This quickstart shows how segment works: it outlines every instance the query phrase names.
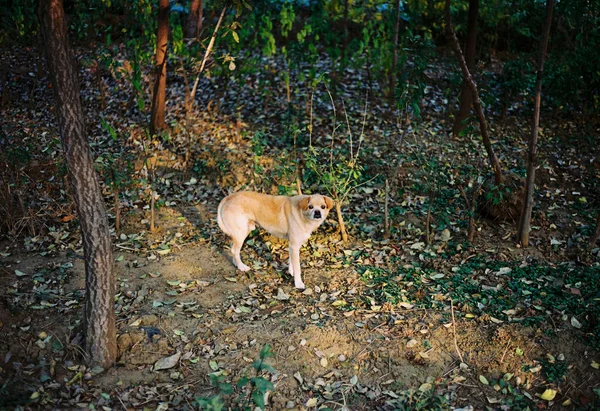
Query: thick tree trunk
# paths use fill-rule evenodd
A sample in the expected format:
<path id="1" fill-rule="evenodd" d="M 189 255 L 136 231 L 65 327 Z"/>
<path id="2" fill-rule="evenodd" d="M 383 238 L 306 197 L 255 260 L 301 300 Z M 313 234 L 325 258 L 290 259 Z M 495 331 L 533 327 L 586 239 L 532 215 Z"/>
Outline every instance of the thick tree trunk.
<path id="1" fill-rule="evenodd" d="M 115 362 L 117 351 L 115 317 L 114 308 L 115 282 L 112 272 L 112 253 L 107 216 L 98 178 L 94 168 L 86 135 L 86 127 L 79 94 L 79 82 L 75 63 L 73 59 L 68 41 L 67 30 L 62 0 L 40 0 L 39 7 L 41 30 L 47 55 L 48 66 L 57 104 L 56 108 L 63 151 L 65 156 L 68 172 L 81 226 L 85 261 L 86 282 L 85 307 L 85 351 L 91 364 L 109 367 Z"/>
<path id="2" fill-rule="evenodd" d="M 199 35 L 202 28 L 203 12 L 203 4 L 202 0 L 191 0 L 190 4 L 188 17 L 186 22 L 185 35 L 186 38 L 197 38 Z"/>
<path id="3" fill-rule="evenodd" d="M 495 175 L 495 184 L 498 186 L 502 184 L 504 180 L 501 167 L 498 159 L 492 147 L 487 123 L 479 97 L 477 87 L 472 77 L 468 68 L 455 32 L 452 26 L 450 11 L 450 0 L 446 0 L 445 6 L 446 10 L 446 28 L 448 37 L 458 59 L 464 79 L 469 86 L 473 100 L 473 104 L 479 122 L 484 146 L 488 155 L 489 160 Z"/>
<path id="4" fill-rule="evenodd" d="M 534 105 L 534 115 L 531 134 L 528 145 L 527 170 L 527 178 L 523 198 L 523 205 L 518 228 L 517 240 L 525 247 L 529 245 L 529 236 L 530 224 L 533 206 L 533 196 L 535 189 L 535 171 L 537 155 L 537 141 L 539 125 L 541 101 L 541 93 L 544 63 L 550 30 L 554 0 L 547 0 L 546 7 L 546 19 L 544 28 L 540 42 L 540 46 L 538 66 L 536 82 L 536 91 Z"/>
<path id="5" fill-rule="evenodd" d="M 467 36 L 465 50 L 465 58 L 467 67 L 471 73 L 475 66 L 477 31 L 477 24 L 479 4 L 479 0 L 469 0 L 468 24 L 467 29 Z M 459 110 L 455 118 L 453 129 L 453 134 L 457 135 L 467 127 L 464 123 L 470 113 L 473 99 L 467 82 L 463 80 L 463 81 L 459 104 Z"/>
<path id="6" fill-rule="evenodd" d="M 150 131 L 151 135 L 165 128 L 165 104 L 167 65 L 167 52 L 168 38 L 169 16 L 169 0 L 160 0 L 159 7 L 156 56 L 155 77 L 154 89 L 152 101 L 152 107 L 150 127 Z"/>

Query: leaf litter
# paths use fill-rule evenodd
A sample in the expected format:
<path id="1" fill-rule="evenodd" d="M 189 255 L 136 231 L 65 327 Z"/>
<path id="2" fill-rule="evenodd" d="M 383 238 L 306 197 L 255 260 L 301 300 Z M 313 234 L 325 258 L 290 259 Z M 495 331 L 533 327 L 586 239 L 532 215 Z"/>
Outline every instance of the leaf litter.
<path id="1" fill-rule="evenodd" d="M 216 372 L 230 382 L 246 376 L 264 344 L 273 345 L 274 389 L 267 401 L 271 409 L 324 406 L 347 409 L 394 409 L 416 398 L 441 398 L 457 406 L 498 406 L 516 404 L 587 405 L 595 401 L 593 388 L 598 381 L 598 345 L 582 343 L 582 336 L 597 333 L 597 292 L 590 282 L 597 272 L 571 262 L 583 240 L 593 193 L 583 183 L 589 171 L 578 154 L 564 148 L 561 138 L 551 140 L 561 159 L 548 160 L 540 171 L 540 212 L 535 221 L 533 239 L 539 254 L 526 254 L 508 240 L 512 228 L 501 222 L 479 221 L 481 231 L 473 246 L 462 244 L 464 209 L 453 185 L 457 163 L 474 163 L 474 141 L 464 145 L 442 139 L 445 125 L 433 115 L 406 129 L 401 150 L 395 147 L 399 130 L 378 100 L 373 103 L 365 145 L 369 147 L 372 170 L 392 179 L 393 237 L 385 240 L 381 234 L 382 185 L 377 181 L 353 193 L 345 207 L 353 242 L 345 245 L 337 240 L 337 223 L 333 217 L 313 236 L 302 253 L 306 291 L 294 290 L 287 275 L 286 243 L 262 233 L 253 234 L 243 251 L 255 269 L 249 274 L 237 273 L 223 251 L 227 244 L 214 221 L 217 202 L 231 188 L 271 189 L 274 183 L 293 185 L 291 181 L 270 181 L 247 164 L 254 157 L 263 169 L 276 168 L 275 157 L 286 155 L 274 140 L 269 155 L 256 156 L 250 134 L 260 130 L 269 137 L 286 134 L 276 114 L 255 115 L 262 102 L 237 87 L 233 99 L 204 79 L 202 109 L 190 119 L 183 119 L 181 91 L 172 86 L 173 141 L 148 141 L 143 132 L 144 117 L 139 113 L 124 118 L 120 108 L 128 85 L 119 83 L 102 117 L 114 126 L 123 144 L 115 144 L 102 130 L 92 89 L 87 88 L 94 151 L 104 156 L 126 154 L 144 158 L 144 147 L 150 143 L 159 169 L 153 188 L 161 201 L 156 232 L 150 232 L 145 184 L 133 184 L 125 189 L 119 202 L 128 213 L 119 236 L 113 228 L 118 290 L 116 298 L 119 358 L 116 368 L 107 371 L 85 368 L 80 351 L 84 286 L 82 253 L 73 206 L 55 171 L 40 176 L 48 191 L 37 203 L 41 212 L 34 217 L 47 227 L 41 230 L 21 228 L 20 236 L 2 243 L 1 285 L 5 291 L 0 309 L 3 394 L 10 393 L 10 404 L 33 402 L 42 407 L 87 407 L 180 408 L 216 391 L 208 376 Z M 49 90 L 43 89 L 33 110 L 14 103 L 6 131 L 30 139 L 45 150 L 33 153 L 40 161 L 61 162 Z M 453 189 L 436 209 L 441 218 L 435 222 L 433 241 L 426 240 L 424 222 L 430 200 L 423 188 L 427 183 L 440 190 L 440 177 Z M 331 114 L 327 99 L 321 98 L 315 103 L 317 138 L 325 139 Z M 361 112 L 363 91 L 349 87 L 344 91 L 348 111 Z M 507 157 L 524 147 L 509 136 L 496 144 Z M 421 172 L 424 158 L 440 158 L 439 176 Z M 134 160 L 132 180 L 145 181 L 148 177 L 147 163 Z M 442 105 L 442 94 L 432 86 L 426 105 Z M 285 107 L 283 94 L 274 92 L 270 108 Z M 566 128 L 558 124 L 550 126 L 546 134 L 560 136 Z M 185 150 L 192 151 L 193 164 L 186 163 Z M 456 322 L 451 321 L 451 303 L 456 308 Z M 232 101 L 245 101 L 241 113 Z M 115 195 L 105 186 L 107 199 Z M 439 157 L 440 146 L 448 159 Z M 219 110 L 209 109 L 216 101 Z"/>

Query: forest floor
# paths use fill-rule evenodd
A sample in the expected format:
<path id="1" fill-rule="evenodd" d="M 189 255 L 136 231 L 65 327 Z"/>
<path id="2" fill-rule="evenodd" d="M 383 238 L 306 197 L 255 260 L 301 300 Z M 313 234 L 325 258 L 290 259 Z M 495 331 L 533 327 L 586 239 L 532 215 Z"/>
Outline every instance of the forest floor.
<path id="1" fill-rule="evenodd" d="M 289 115 L 285 89 L 274 60 L 266 79 L 248 75 L 242 83 L 224 79 L 202 80 L 196 109 L 187 119 L 183 110 L 185 83 L 175 75 L 168 78 L 168 134 L 151 140 L 145 133 L 149 110 L 137 110 L 128 81 L 106 72 L 96 76 L 91 68 L 82 70 L 82 99 L 88 115 L 91 145 L 99 172 L 106 182 L 117 174 L 130 176 L 118 187 L 123 224 L 116 233 L 113 186 L 104 184 L 112 228 L 117 286 L 118 364 L 110 370 L 86 368 L 80 350 L 85 282 L 82 248 L 74 206 L 66 188 L 52 93 L 42 62 L 31 49 L 5 49 L 10 74 L 4 87 L 0 144 L 4 152 L 2 182 L 11 185 L 22 206 L 3 209 L 8 233 L 0 241 L 0 408 L 193 409 L 199 398 L 241 408 L 264 400 L 268 409 L 527 409 L 597 409 L 600 378 L 599 251 L 585 252 L 598 204 L 598 129 L 586 129 L 584 124 L 543 117 L 543 134 L 531 247 L 516 247 L 514 222 L 478 217 L 475 241 L 466 243 L 467 209 L 459 188 L 469 192 L 468 180 L 488 175 L 477 134 L 448 138 L 447 67 L 443 61 L 429 68 L 421 119 L 408 122 L 373 92 L 358 70 L 348 70 L 334 97 L 340 115 L 342 102 L 356 142 L 364 126 L 361 161 L 364 177 L 342 207 L 352 240 L 343 244 L 334 212 L 300 252 L 306 291 L 296 290 L 287 273 L 287 243 L 260 231 L 251 235 L 241 253 L 251 272 L 237 273 L 227 254 L 228 241 L 215 222 L 217 204 L 225 194 L 245 187 L 274 194 L 295 189 L 295 150 L 308 144 L 307 126 L 312 113 L 312 142 L 327 149 L 331 140 L 333 114 L 329 94 L 322 89 L 311 95 L 298 86 L 291 97 L 297 114 Z M 522 104 L 514 104 L 504 125 L 490 112 L 495 147 L 506 170 L 522 170 L 530 115 Z M 389 181 L 391 235 L 383 236 L 385 179 Z M 159 193 L 155 231 L 149 231 L 149 191 Z M 349 144 L 347 131 L 338 131 L 333 141 L 336 148 Z M 308 185 L 304 191 L 328 193 L 326 187 Z M 264 380 L 273 383 L 272 389 L 262 396 Z M 80 50 L 79 61 L 87 61 L 87 53 Z M 365 95 L 370 103 L 364 117 Z M 312 112 L 303 112 L 312 99 Z"/>

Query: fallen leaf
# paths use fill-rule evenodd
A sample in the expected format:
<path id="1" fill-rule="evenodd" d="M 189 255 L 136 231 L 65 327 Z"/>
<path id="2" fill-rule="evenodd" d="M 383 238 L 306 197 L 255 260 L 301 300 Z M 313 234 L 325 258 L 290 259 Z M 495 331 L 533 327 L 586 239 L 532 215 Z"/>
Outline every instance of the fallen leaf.
<path id="1" fill-rule="evenodd" d="M 540 398 L 547 401 L 552 401 L 555 397 L 558 391 L 550 389 L 546 389 L 542 395 L 541 394 Z"/>
<path id="2" fill-rule="evenodd" d="M 281 301 L 289 300 L 290 299 L 290 295 L 285 293 L 281 288 L 278 288 L 277 294 L 274 298 Z"/>
<path id="3" fill-rule="evenodd" d="M 173 355 L 159 359 L 154 365 L 152 370 L 156 371 L 165 369 L 169 369 L 175 366 L 178 362 L 181 355 L 181 354 L 182 353 L 178 352 Z"/>

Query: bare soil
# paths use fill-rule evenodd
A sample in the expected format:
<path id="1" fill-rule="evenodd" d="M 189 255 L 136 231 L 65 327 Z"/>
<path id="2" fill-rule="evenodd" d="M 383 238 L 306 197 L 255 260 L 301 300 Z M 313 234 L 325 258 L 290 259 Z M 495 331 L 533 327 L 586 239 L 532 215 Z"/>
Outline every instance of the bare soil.
<path id="1" fill-rule="evenodd" d="M 305 404 L 318 393 L 331 400 L 321 402 L 335 410 L 345 406 L 356 411 L 379 408 L 408 388 L 417 391 L 426 384 L 449 396 L 455 406 L 496 407 L 501 399 L 496 390 L 479 382 L 482 374 L 489 380 L 501 378 L 505 373 L 514 374 L 512 382 L 535 397 L 548 383 L 533 367 L 525 367 L 550 353 L 568 365 L 562 396 L 582 406 L 593 396 L 590 389 L 598 383 L 599 373 L 589 365 L 599 358 L 577 331 L 564 330 L 550 337 L 542 327 L 530 328 L 516 324 L 493 324 L 483 319 L 448 321 L 448 313 L 385 306 L 371 310 L 344 311 L 332 305 L 338 298 L 358 298 L 364 285 L 352 266 L 332 268 L 311 253 L 311 246 L 331 233 L 318 232 L 301 254 L 307 291 L 295 290 L 285 268 L 285 242 L 260 233 L 255 243 L 269 243 L 273 254 L 269 263 L 245 275 L 237 272 L 228 259 L 225 236 L 217 234 L 214 203 L 197 208 L 197 223 L 188 229 L 215 233 L 212 237 L 172 249 L 170 253 L 161 256 L 154 253 L 139 254 L 116 248 L 115 272 L 119 287 L 117 299 L 119 360 L 115 367 L 98 375 L 86 369 L 80 380 L 71 381 L 82 363 L 77 343 L 81 336 L 82 307 L 77 299 L 70 304 L 62 298 L 55 306 L 34 304 L 42 301 L 39 282 L 32 281 L 33 273 L 50 272 L 44 281 L 62 289 L 62 295 L 84 291 L 84 272 L 81 257 L 59 253 L 44 257 L 25 253 L 4 244 L 10 254 L 2 258 L 0 282 L 3 292 L 0 302 L 1 359 L 0 377 L 15 406 L 34 394 L 38 396 L 36 408 L 58 408 L 92 404 L 135 409 L 168 403 L 175 408 L 191 407 L 196 397 L 215 394 L 207 374 L 223 369 L 228 380 L 235 381 L 245 375 L 253 375 L 252 363 L 266 343 L 276 355 L 268 361 L 277 370 L 272 379 L 276 390 L 267 398 L 271 409 L 305 409 Z M 163 232 L 180 224 L 180 212 L 163 208 L 160 219 Z M 172 369 L 152 371 L 157 360 L 181 352 L 179 361 Z M 56 268 L 72 262 L 62 279 L 53 278 Z M 250 263 L 256 255 L 251 245 L 244 246 L 243 255 Z M 9 292 L 24 289 L 27 283 L 32 293 Z M 46 377 L 56 382 L 41 386 Z"/>

